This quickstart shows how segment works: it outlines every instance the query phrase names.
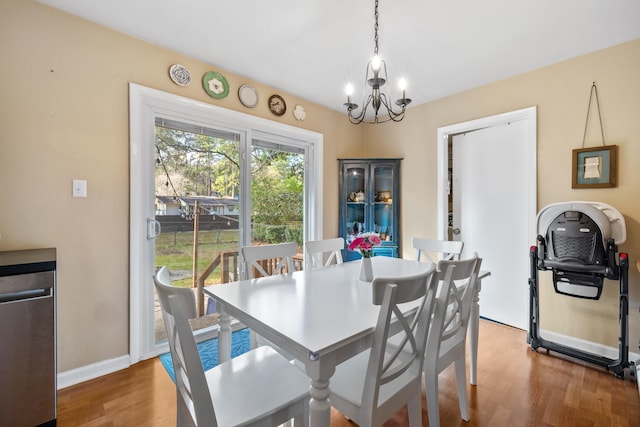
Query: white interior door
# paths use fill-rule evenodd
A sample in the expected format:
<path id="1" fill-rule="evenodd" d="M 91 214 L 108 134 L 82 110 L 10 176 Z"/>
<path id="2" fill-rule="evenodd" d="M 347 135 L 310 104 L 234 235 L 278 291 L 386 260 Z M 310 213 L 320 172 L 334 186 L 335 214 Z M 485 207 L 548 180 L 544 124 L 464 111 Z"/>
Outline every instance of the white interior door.
<path id="1" fill-rule="evenodd" d="M 455 239 L 464 241 L 464 258 L 476 252 L 483 258 L 482 270 L 491 271 L 491 276 L 484 280 L 480 296 L 480 316 L 523 329 L 528 329 L 528 287 L 529 265 L 528 250 L 535 236 L 535 114 L 533 120 L 533 150 L 531 149 L 532 129 L 529 118 L 519 118 L 481 126 L 477 123 L 452 137 L 453 171 L 451 186 L 453 194 L 453 229 L 460 230 Z"/>

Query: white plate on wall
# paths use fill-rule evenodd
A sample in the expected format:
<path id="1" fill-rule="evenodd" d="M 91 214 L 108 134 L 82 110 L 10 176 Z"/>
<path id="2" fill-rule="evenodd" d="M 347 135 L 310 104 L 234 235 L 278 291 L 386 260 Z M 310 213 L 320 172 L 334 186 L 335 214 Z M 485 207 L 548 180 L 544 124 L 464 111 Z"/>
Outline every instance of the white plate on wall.
<path id="1" fill-rule="evenodd" d="M 172 81 L 176 84 L 180 86 L 186 86 L 190 83 L 191 79 L 191 75 L 188 69 L 182 65 L 178 64 L 173 64 L 169 70 L 169 74 Z"/>
<path id="2" fill-rule="evenodd" d="M 259 98 L 258 92 L 256 90 L 253 86 L 246 84 L 239 87 L 238 96 L 241 103 L 246 107 L 250 108 L 254 108 L 258 104 Z"/>

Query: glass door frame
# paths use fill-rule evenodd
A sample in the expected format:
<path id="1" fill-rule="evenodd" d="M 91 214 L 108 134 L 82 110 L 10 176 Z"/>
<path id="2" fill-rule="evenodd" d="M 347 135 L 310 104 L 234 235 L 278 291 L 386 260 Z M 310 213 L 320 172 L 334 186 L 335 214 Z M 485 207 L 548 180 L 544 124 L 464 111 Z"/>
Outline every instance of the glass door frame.
<path id="1" fill-rule="evenodd" d="M 166 344 L 156 346 L 153 331 L 153 292 L 154 255 L 155 245 L 153 239 L 148 239 L 149 221 L 155 219 L 154 196 L 155 134 L 155 116 L 164 117 L 228 130 L 241 135 L 240 149 L 241 171 L 241 194 L 250 195 L 250 142 L 254 139 L 282 140 L 287 143 L 305 147 L 307 161 L 305 166 L 304 240 L 321 239 L 323 227 L 322 217 L 323 205 L 322 197 L 323 191 L 322 184 L 323 134 L 268 120 L 131 83 L 129 87 L 130 139 L 130 311 L 129 355 L 130 364 L 168 351 Z M 250 210 L 250 200 L 242 196 L 240 208 L 245 217 Z M 247 234 L 243 229 L 251 223 L 241 218 L 240 235 Z"/>

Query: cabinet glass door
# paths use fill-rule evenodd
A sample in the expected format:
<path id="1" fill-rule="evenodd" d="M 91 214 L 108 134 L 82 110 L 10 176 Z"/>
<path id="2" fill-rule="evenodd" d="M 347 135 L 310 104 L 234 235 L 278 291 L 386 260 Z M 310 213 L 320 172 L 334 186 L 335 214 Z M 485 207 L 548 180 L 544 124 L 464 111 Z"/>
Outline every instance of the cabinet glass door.
<path id="1" fill-rule="evenodd" d="M 351 242 L 357 234 L 368 231 L 367 228 L 368 217 L 367 212 L 367 196 L 366 191 L 368 184 L 368 178 L 367 173 L 368 169 L 366 165 L 353 165 L 346 167 L 344 177 L 345 175 L 346 203 L 345 234 L 347 242 Z"/>
<path id="2" fill-rule="evenodd" d="M 393 207 L 394 195 L 393 193 L 394 187 L 393 183 L 394 171 L 393 165 L 372 165 L 372 183 L 371 187 L 372 191 L 371 199 L 373 203 L 373 216 L 372 231 L 378 233 L 383 241 L 390 242 L 394 240 L 393 232 L 394 228 L 394 212 Z"/>

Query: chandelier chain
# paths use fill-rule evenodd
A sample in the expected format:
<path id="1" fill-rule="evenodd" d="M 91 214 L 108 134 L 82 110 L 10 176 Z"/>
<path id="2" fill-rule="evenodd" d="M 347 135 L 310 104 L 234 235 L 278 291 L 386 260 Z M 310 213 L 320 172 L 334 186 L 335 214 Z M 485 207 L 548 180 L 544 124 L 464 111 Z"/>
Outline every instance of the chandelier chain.
<path id="1" fill-rule="evenodd" d="M 375 44 L 374 51 L 374 55 L 378 55 L 378 31 L 379 27 L 378 20 L 379 15 L 378 12 L 378 0 L 375 0 L 375 4 L 374 17 L 375 21 L 374 30 L 374 40 Z"/>

